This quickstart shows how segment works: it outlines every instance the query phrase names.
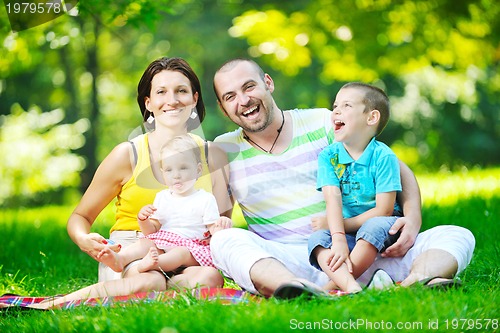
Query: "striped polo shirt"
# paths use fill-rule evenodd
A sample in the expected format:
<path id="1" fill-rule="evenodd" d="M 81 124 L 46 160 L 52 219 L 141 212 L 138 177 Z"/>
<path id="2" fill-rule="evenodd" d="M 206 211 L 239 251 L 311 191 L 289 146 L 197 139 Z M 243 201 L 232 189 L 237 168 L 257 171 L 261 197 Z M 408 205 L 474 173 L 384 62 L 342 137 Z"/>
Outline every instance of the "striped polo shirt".
<path id="1" fill-rule="evenodd" d="M 312 233 L 311 224 L 311 217 L 325 215 L 326 209 L 322 193 L 316 190 L 317 162 L 319 153 L 326 147 L 333 142 L 333 132 L 330 119 L 331 111 L 324 109 L 295 109 L 286 112 L 291 116 L 293 127 L 293 139 L 289 147 L 280 154 L 269 154 L 253 147 L 243 137 L 243 133 L 241 128 L 217 137 L 214 141 L 218 143 L 227 153 L 230 165 L 230 185 L 231 193 L 240 205 L 249 229 L 262 237 L 266 239 L 284 243 L 307 243 L 308 236 Z"/>

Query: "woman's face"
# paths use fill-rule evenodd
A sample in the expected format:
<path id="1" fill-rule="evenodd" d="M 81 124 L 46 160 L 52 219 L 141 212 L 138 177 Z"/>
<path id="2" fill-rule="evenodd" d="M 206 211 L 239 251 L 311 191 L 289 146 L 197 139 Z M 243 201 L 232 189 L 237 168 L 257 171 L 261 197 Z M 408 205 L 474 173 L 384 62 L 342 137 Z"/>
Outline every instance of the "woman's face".
<path id="1" fill-rule="evenodd" d="M 196 107 L 198 97 L 198 93 L 193 93 L 189 79 L 180 72 L 167 70 L 163 70 L 154 76 L 151 82 L 151 87 L 150 96 L 145 98 L 145 107 L 155 115 L 156 127 L 160 126 L 172 128 L 173 127 L 180 127 L 184 128 L 191 114 L 192 109 Z"/>

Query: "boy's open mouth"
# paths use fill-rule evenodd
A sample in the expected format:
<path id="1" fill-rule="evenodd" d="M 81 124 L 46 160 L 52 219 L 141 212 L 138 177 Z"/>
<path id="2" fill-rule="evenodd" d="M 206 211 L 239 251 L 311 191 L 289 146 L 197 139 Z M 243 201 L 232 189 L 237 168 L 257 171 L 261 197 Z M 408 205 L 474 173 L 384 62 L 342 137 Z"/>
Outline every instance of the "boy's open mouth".
<path id="1" fill-rule="evenodd" d="M 345 123 L 339 120 L 335 120 L 334 123 L 334 130 L 337 131 L 341 129 L 345 124 Z"/>

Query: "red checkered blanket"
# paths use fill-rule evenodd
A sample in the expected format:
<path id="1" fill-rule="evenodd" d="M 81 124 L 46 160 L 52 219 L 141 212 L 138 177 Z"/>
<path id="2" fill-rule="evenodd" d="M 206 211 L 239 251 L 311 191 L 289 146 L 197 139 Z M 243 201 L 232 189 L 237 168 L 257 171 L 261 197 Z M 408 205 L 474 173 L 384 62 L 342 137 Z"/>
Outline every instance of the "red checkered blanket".
<path id="1" fill-rule="evenodd" d="M 183 298 L 187 300 L 199 300 L 218 301 L 227 304 L 245 303 L 252 301 L 259 301 L 260 297 L 241 290 L 226 288 L 200 288 L 181 292 L 172 290 L 157 292 L 158 291 L 147 292 L 143 292 L 125 296 L 117 296 L 98 298 L 92 298 L 74 301 L 70 301 L 51 307 L 51 309 L 69 309 L 80 306 L 124 306 L 131 303 L 148 302 L 160 302 L 167 303 L 173 300 Z M 33 309 L 35 305 L 43 301 L 53 299 L 63 295 L 43 297 L 30 297 L 8 294 L 0 296 L 0 309 L 5 309 L 15 307 L 29 309 Z"/>

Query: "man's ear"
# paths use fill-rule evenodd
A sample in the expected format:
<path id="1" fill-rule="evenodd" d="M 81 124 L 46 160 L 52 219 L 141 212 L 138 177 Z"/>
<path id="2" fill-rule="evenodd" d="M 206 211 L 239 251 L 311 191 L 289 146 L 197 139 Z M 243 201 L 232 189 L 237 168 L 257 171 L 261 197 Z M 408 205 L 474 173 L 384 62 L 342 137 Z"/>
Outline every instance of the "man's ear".
<path id="1" fill-rule="evenodd" d="M 272 93 L 273 93 L 275 87 L 274 86 L 274 82 L 270 75 L 266 74 L 264 74 L 264 82 L 268 90 Z"/>
<path id="2" fill-rule="evenodd" d="M 375 109 L 373 110 L 372 110 L 368 113 L 367 124 L 371 126 L 376 125 L 377 125 L 380 119 L 380 111 Z"/>

